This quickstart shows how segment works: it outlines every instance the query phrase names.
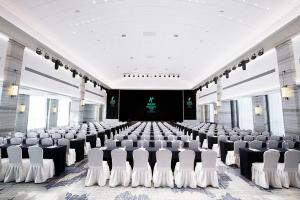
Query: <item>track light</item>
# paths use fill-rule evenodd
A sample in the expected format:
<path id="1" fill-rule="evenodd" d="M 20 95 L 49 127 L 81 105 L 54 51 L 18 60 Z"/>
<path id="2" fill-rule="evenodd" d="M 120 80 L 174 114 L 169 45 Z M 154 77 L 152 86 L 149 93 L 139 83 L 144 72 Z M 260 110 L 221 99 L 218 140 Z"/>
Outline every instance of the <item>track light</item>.
<path id="1" fill-rule="evenodd" d="M 257 57 L 255 53 L 253 55 L 252 53 L 251 60 L 257 59 L 255 58 Z"/>
<path id="2" fill-rule="evenodd" d="M 262 56 L 264 53 L 264 49 L 263 48 L 258 51 L 258 56 Z"/>
<path id="3" fill-rule="evenodd" d="M 94 87 L 98 86 L 97 85 L 97 82 L 96 81 L 92 82 L 94 83 Z"/>
<path id="4" fill-rule="evenodd" d="M 65 65 L 65 69 L 68 70 L 69 69 L 68 65 Z"/>
<path id="5" fill-rule="evenodd" d="M 236 66 L 234 66 L 233 65 L 232 70 L 236 70 Z"/>
<path id="6" fill-rule="evenodd" d="M 93 83 L 93 80 L 90 80 L 91 83 Z"/>
<path id="7" fill-rule="evenodd" d="M 200 85 L 199 90 L 202 91 L 202 86 L 201 87 Z"/>
<path id="8" fill-rule="evenodd" d="M 249 60 L 251 59 L 247 58 L 243 60 L 245 63 L 249 63 L 251 61 Z"/>
<path id="9" fill-rule="evenodd" d="M 75 78 L 78 73 L 76 70 L 72 70 L 72 77 Z"/>
<path id="10" fill-rule="evenodd" d="M 44 58 L 48 60 L 50 57 L 47 53 L 45 53 Z"/>
<path id="11" fill-rule="evenodd" d="M 241 64 L 242 69 L 245 70 L 246 70 L 246 62 L 244 61 L 242 61 Z"/>
<path id="12" fill-rule="evenodd" d="M 177 78 L 181 77 L 179 76 L 181 75 L 177 75 Z"/>
<path id="13" fill-rule="evenodd" d="M 82 77 L 82 74 L 80 72 L 79 77 Z"/>
<path id="14" fill-rule="evenodd" d="M 56 59 L 55 57 L 52 57 L 51 61 L 54 63 L 55 63 Z"/>
<path id="15" fill-rule="evenodd" d="M 219 77 L 214 77 L 213 82 L 214 80 L 215 84 L 217 84 L 218 78 Z"/>
<path id="16" fill-rule="evenodd" d="M 59 59 L 58 61 L 57 59 L 55 62 L 55 70 L 58 70 L 60 63 Z"/>
<path id="17" fill-rule="evenodd" d="M 229 70 L 226 70 L 224 73 L 225 76 L 228 80 L 229 76 Z"/>
<path id="18" fill-rule="evenodd" d="M 42 53 L 41 49 L 37 48 L 36 49 L 36 53 L 39 55 L 43 54 Z"/>
<path id="19" fill-rule="evenodd" d="M 100 86 L 101 92 L 103 90 L 103 86 Z"/>
<path id="20" fill-rule="evenodd" d="M 89 81 L 88 77 L 85 76 L 84 78 L 84 82 L 87 83 L 88 79 Z"/>
<path id="21" fill-rule="evenodd" d="M 207 87 L 205 88 L 208 88 L 208 84 L 210 83 L 206 82 L 205 86 Z"/>

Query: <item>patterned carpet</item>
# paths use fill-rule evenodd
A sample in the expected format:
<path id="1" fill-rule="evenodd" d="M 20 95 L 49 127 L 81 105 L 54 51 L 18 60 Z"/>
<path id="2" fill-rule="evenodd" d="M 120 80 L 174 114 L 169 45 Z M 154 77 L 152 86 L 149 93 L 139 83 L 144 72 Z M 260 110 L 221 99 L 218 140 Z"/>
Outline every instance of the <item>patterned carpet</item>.
<path id="1" fill-rule="evenodd" d="M 0 200 L 4 200 L 8 199 L 15 200 L 97 200 L 185 200 L 183 199 L 192 200 L 214 199 L 219 200 L 234 200 L 243 199 L 256 200 L 260 199 L 269 200 L 300 200 L 300 189 L 293 188 L 287 189 L 272 189 L 266 190 L 255 185 L 250 181 L 241 176 L 240 175 L 239 169 L 227 166 L 218 160 L 219 189 L 208 187 L 209 188 L 186 189 L 180 189 L 176 188 L 172 189 L 168 188 L 148 188 L 140 187 L 136 188 L 126 187 L 121 187 L 111 188 L 107 186 L 103 187 L 95 186 L 89 187 L 85 187 L 84 184 L 86 173 L 85 165 L 87 161 L 82 161 L 74 166 L 66 168 L 66 173 L 58 177 L 54 178 L 43 184 L 23 183 L 15 184 L 17 183 L 0 183 Z"/>

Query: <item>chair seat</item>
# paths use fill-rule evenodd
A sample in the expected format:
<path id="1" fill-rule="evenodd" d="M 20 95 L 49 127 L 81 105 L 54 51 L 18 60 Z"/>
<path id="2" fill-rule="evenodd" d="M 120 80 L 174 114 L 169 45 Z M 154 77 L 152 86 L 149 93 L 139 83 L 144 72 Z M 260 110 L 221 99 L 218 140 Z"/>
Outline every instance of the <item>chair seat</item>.
<path id="1" fill-rule="evenodd" d="M 192 169 L 182 169 L 180 166 L 180 162 L 177 162 L 175 166 L 174 175 L 175 183 L 178 188 L 185 187 L 196 188 L 197 184 L 196 182 L 196 178 L 195 171 Z"/>
<path id="2" fill-rule="evenodd" d="M 101 166 L 97 167 L 89 167 L 88 170 L 87 175 L 85 181 L 85 186 L 91 186 L 95 184 L 98 184 L 99 186 L 103 186 L 105 185 L 107 180 L 109 179 L 110 173 L 109 167 L 106 161 L 102 161 L 102 168 Z"/>
<path id="3" fill-rule="evenodd" d="M 196 176 L 197 185 L 201 187 L 206 187 L 210 185 L 214 187 L 218 188 L 218 178 L 217 173 L 215 168 L 204 168 L 202 167 L 202 163 L 197 163 L 196 166 L 195 170 Z"/>

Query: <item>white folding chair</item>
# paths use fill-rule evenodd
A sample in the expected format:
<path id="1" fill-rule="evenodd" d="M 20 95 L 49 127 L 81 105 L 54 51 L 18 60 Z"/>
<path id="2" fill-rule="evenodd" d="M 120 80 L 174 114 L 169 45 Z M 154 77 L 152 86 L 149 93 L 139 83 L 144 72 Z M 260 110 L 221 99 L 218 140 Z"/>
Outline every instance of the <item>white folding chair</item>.
<path id="1" fill-rule="evenodd" d="M 41 144 L 45 146 L 52 146 L 53 144 L 53 140 L 50 138 L 45 138 L 41 140 Z"/>
<path id="2" fill-rule="evenodd" d="M 273 135 L 271 136 L 270 136 L 269 140 L 274 140 L 279 141 L 280 140 L 280 136 Z"/>
<path id="3" fill-rule="evenodd" d="M 201 157 L 202 162 L 200 163 L 198 163 L 197 162 L 195 171 L 196 175 L 197 185 L 201 187 L 206 187 L 209 185 L 213 186 L 214 187 L 218 187 L 218 179 L 216 169 L 216 164 L 217 154 L 216 152 L 211 150 L 207 150 L 202 152 Z"/>
<path id="4" fill-rule="evenodd" d="M 263 159 L 264 159 L 263 163 L 253 163 L 252 166 L 252 181 L 256 184 L 264 188 L 269 188 L 269 184 L 275 188 L 282 188 L 280 177 L 277 170 L 277 166 L 280 155 L 279 151 L 272 149 L 267 150 L 269 151 L 264 152 Z"/>
<path id="5" fill-rule="evenodd" d="M 180 140 L 176 140 L 172 141 L 172 148 L 176 149 L 184 147 L 183 146 L 183 142 Z"/>
<path id="6" fill-rule="evenodd" d="M 112 168 L 109 182 L 109 186 L 111 187 L 115 187 L 119 185 L 126 186 L 128 186 L 130 182 L 131 176 L 131 165 L 130 167 L 129 162 L 126 161 L 127 157 L 127 153 L 124 149 L 118 148 L 120 149 L 115 149 L 111 151 L 112 164 Z"/>
<path id="7" fill-rule="evenodd" d="M 57 133 L 53 133 L 52 136 L 53 139 L 60 139 L 62 137 L 61 134 Z"/>
<path id="8" fill-rule="evenodd" d="M 231 135 L 233 136 L 230 136 L 229 140 L 234 142 L 238 140 L 240 140 L 240 136 L 236 135 Z"/>
<path id="9" fill-rule="evenodd" d="M 234 165 L 240 166 L 240 162 L 239 149 L 241 148 L 245 148 L 247 143 L 244 141 L 239 140 L 234 142 L 234 150 L 232 151 L 228 151 L 226 157 L 226 163 L 227 165 L 231 165 L 236 164 Z"/>
<path id="10" fill-rule="evenodd" d="M 174 173 L 175 183 L 178 188 L 185 187 L 196 188 L 197 184 L 196 182 L 196 178 L 194 168 L 194 166 L 195 152 L 191 150 L 185 150 L 179 153 L 179 162 L 177 162 L 175 168 Z"/>
<path id="11" fill-rule="evenodd" d="M 53 177 L 55 173 L 55 171 L 53 159 L 43 159 L 43 149 L 40 147 L 34 146 L 32 146 L 28 148 L 29 157 L 30 161 L 30 165 L 29 170 L 27 174 L 25 182 L 29 182 L 33 181 L 36 183 L 42 183 L 46 181 L 48 179 Z"/>
<path id="12" fill-rule="evenodd" d="M 9 162 L 7 169 L 5 173 L 4 181 L 5 183 L 8 182 L 14 181 L 18 183 L 18 182 L 22 182 L 24 181 L 29 169 L 29 159 L 22 159 L 22 149 L 18 146 L 16 146 L 12 145 L 14 146 L 9 146 L 7 149 L 8 158 Z"/>
<path id="13" fill-rule="evenodd" d="M 289 188 L 289 186 L 300 188 L 300 172 L 299 168 L 300 156 L 300 151 L 292 149 L 285 152 L 284 159 L 284 163 L 278 163 L 278 171 L 281 181 L 283 187 L 288 188 Z"/>
<path id="14" fill-rule="evenodd" d="M 258 135 L 256 138 L 256 140 L 260 141 L 264 141 L 263 142 L 267 140 L 267 136 L 262 135 Z"/>
<path id="15" fill-rule="evenodd" d="M 14 137 L 17 138 L 24 138 L 25 137 L 25 133 L 20 132 L 16 132 L 15 134 L 14 132 Z"/>
<path id="16" fill-rule="evenodd" d="M 253 141 L 254 140 L 254 136 L 250 135 L 245 135 L 247 136 L 244 136 L 243 140 L 246 141 Z"/>
<path id="17" fill-rule="evenodd" d="M 88 170 L 87 175 L 85 181 L 85 186 L 91 186 L 95 184 L 98 184 L 99 186 L 103 186 L 105 185 L 107 180 L 109 179 L 110 173 L 109 167 L 106 161 L 103 161 L 103 151 L 97 148 L 94 148 L 90 150 L 88 154 Z"/>
<path id="18" fill-rule="evenodd" d="M 165 187 L 167 186 L 172 188 L 174 187 L 173 174 L 171 167 L 172 152 L 169 150 L 165 149 L 161 149 L 156 152 L 156 163 L 154 167 L 153 175 L 153 179 L 154 187 Z"/>
<path id="19" fill-rule="evenodd" d="M 283 148 L 292 149 L 294 148 L 296 143 L 294 141 L 290 140 L 287 140 L 283 142 L 282 145 Z"/>
<path id="20" fill-rule="evenodd" d="M 149 154 L 150 153 L 146 150 L 141 148 L 133 151 L 133 157 L 134 165 L 132 173 L 132 187 L 135 187 L 141 185 L 147 187 L 151 187 L 152 175 L 152 171 L 150 166 L 148 162 Z"/>
<path id="21" fill-rule="evenodd" d="M 58 145 L 65 146 L 66 146 L 66 165 L 69 166 L 70 166 L 75 163 L 76 159 L 76 150 L 72 148 L 70 148 L 70 141 L 67 139 L 63 138 L 58 140 Z"/>
<path id="22" fill-rule="evenodd" d="M 8 167 L 9 163 L 9 162 L 8 158 L 2 158 L 1 149 L 0 147 L 0 181 L 3 181 L 5 176 L 5 173 Z"/>

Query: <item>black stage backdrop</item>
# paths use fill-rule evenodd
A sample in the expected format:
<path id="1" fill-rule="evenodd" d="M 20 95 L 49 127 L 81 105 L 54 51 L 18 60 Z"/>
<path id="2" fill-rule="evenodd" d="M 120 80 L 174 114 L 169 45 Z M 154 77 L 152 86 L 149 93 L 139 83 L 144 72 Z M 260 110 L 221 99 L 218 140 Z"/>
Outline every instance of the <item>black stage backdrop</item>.
<path id="1" fill-rule="evenodd" d="M 118 119 L 119 117 L 119 90 L 108 90 L 107 96 L 107 100 L 106 117 L 108 119 Z"/>
<path id="2" fill-rule="evenodd" d="M 184 119 L 187 120 L 192 120 L 196 119 L 196 92 L 193 90 L 184 90 Z"/>
<path id="3" fill-rule="evenodd" d="M 183 91 L 171 90 L 167 91 L 157 90 L 120 90 L 120 107 L 119 120 L 124 121 L 160 121 L 158 120 L 167 121 L 183 121 Z"/>

